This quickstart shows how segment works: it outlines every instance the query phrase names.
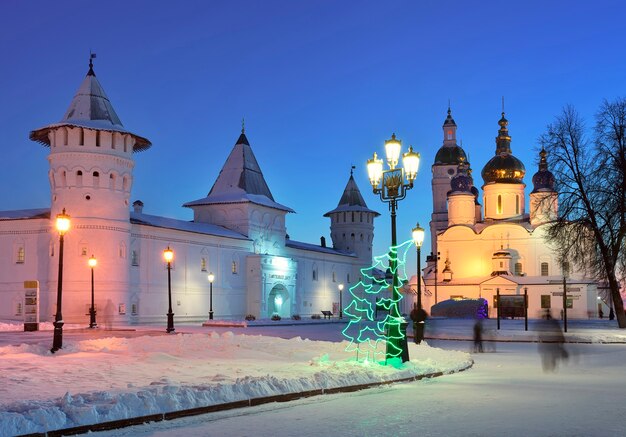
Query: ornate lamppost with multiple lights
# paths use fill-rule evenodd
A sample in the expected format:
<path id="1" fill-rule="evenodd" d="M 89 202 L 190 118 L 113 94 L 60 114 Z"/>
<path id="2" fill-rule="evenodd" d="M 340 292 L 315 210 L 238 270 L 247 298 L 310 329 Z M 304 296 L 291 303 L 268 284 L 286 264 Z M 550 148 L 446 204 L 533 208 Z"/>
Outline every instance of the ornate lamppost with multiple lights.
<path id="1" fill-rule="evenodd" d="M 63 338 L 63 327 L 64 323 L 62 313 L 62 288 L 63 266 L 64 234 L 70 229 L 70 216 L 66 214 L 65 209 L 63 209 L 61 214 L 56 215 L 56 228 L 59 233 L 59 263 L 57 289 L 57 305 L 55 319 L 54 323 L 53 344 L 51 351 L 53 353 L 62 348 Z"/>
<path id="2" fill-rule="evenodd" d="M 412 147 L 409 147 L 409 151 L 403 154 L 403 168 L 397 168 L 401 151 L 401 142 L 394 135 L 384 143 L 389 170 L 383 171 L 383 162 L 375 152 L 373 158 L 367 161 L 368 176 L 373 189 L 374 194 L 379 194 L 382 201 L 388 203 L 391 216 L 391 245 L 396 247 L 396 214 L 397 202 L 405 198 L 407 191 L 412 188 L 419 166 L 420 154 L 413 151 Z M 401 298 L 397 273 L 397 260 L 393 257 L 389 262 L 392 275 L 392 299 L 395 303 L 390 310 L 390 317 L 396 321 L 388 325 L 387 336 L 386 359 L 394 358 L 397 354 L 393 352 L 401 349 L 403 361 L 408 361 L 408 349 L 406 343 L 406 323 L 399 313 L 398 303 Z"/>
<path id="3" fill-rule="evenodd" d="M 89 313 L 90 313 L 90 321 L 89 328 L 97 328 L 96 317 L 96 313 L 94 301 L 94 269 L 97 264 L 97 260 L 93 254 L 88 260 L 88 264 L 91 270 L 91 305 Z"/>
<path id="4" fill-rule="evenodd" d="M 417 223 L 415 228 L 412 229 L 412 237 L 417 249 L 417 271 L 416 275 L 417 281 L 416 291 L 417 295 L 417 304 L 418 310 L 422 308 L 421 278 L 421 247 L 423 243 L 425 234 L 424 229 L 420 227 L 419 223 Z"/>
<path id="5" fill-rule="evenodd" d="M 339 295 L 339 319 L 342 319 L 343 315 L 342 295 L 343 293 L 344 285 L 341 283 L 338 285 Z"/>
<path id="6" fill-rule="evenodd" d="M 215 278 L 214 274 L 211 271 L 208 276 L 208 280 L 210 284 L 210 301 L 209 316 L 209 320 L 213 320 L 213 303 L 212 305 L 213 299 L 213 282 Z"/>
<path id="7" fill-rule="evenodd" d="M 168 246 L 164 251 L 164 258 L 167 263 L 168 281 L 168 301 L 167 326 L 166 332 L 170 333 L 175 331 L 174 324 L 173 314 L 172 310 L 171 289 L 171 263 L 173 259 L 174 255 L 172 249 Z"/>

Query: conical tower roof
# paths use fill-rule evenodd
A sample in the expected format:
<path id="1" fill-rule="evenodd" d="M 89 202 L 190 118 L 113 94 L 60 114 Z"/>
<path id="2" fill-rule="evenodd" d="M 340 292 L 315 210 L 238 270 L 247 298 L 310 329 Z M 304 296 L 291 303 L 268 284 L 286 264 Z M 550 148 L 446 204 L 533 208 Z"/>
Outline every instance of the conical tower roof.
<path id="1" fill-rule="evenodd" d="M 100 83 L 96 77 L 91 59 L 88 72 L 78 89 L 61 121 L 35 130 L 30 133 L 31 140 L 40 142 L 48 146 L 50 145 L 48 134 L 50 130 L 62 126 L 79 127 L 117 132 L 132 135 L 135 140 L 133 151 L 140 151 L 145 150 L 151 146 L 151 142 L 145 138 L 134 134 L 125 129 Z"/>
<path id="2" fill-rule="evenodd" d="M 349 211 L 354 212 L 367 212 L 375 214 L 375 216 L 379 216 L 379 213 L 368 208 L 362 196 L 351 171 L 350 177 L 339 202 L 336 208 L 324 214 L 324 217 L 329 217 L 332 213 Z"/>
<path id="3" fill-rule="evenodd" d="M 207 197 L 183 204 L 187 207 L 221 203 L 237 203 L 250 202 L 294 213 L 292 209 L 275 202 L 243 129 L 242 132 L 228 157 Z"/>

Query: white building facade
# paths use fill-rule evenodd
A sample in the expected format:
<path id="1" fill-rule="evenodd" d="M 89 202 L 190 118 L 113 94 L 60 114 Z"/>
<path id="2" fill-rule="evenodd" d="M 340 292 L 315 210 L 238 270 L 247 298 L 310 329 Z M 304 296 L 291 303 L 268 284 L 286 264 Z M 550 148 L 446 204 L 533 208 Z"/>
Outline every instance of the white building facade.
<path id="1" fill-rule="evenodd" d="M 465 151 L 456 143 L 456 125 L 449 110 L 444 125 L 444 142 L 437 154 L 432 168 L 433 210 L 431 221 L 432 253 L 423 274 L 424 305 L 428 309 L 438 302 L 449 299 L 484 298 L 488 300 L 491 316 L 496 316 L 497 295 L 528 296 L 528 315 L 532 318 L 541 317 L 548 309 L 555 318 L 560 316 L 563 305 L 563 279 L 565 271 L 567 293 L 566 304 L 569 318 L 585 318 L 597 316 L 599 302 L 596 282 L 571 269 L 569 263 L 563 264 L 544 238 L 545 224 L 558 216 L 558 206 L 554 176 L 549 171 L 545 150 L 541 150 L 538 170 L 532 178 L 533 188 L 528 209 L 526 204 L 524 178 L 526 171 L 523 163 L 513 155 L 507 120 L 503 112 L 499 124 L 495 155 L 484 167 L 481 173 L 483 180 L 481 206 Z"/>
<path id="2" fill-rule="evenodd" d="M 243 130 L 207 197 L 185 203 L 195 213 L 192 222 L 145 214 L 140 200 L 129 205 L 133 180 L 134 154 L 150 149 L 150 141 L 129 131 L 123 126 L 98 80 L 91 64 L 89 70 L 61 121 L 32 131 L 30 137 L 49 148 L 51 208 L 0 212 L 0 320 L 23 320 L 25 313 L 24 287 L 37 281 L 39 292 L 38 308 L 41 322 L 53 320 L 56 309 L 59 262 L 59 236 L 54 226 L 55 217 L 64 210 L 71 218 L 71 227 L 64 237 L 63 266 L 63 318 L 66 323 L 87 323 L 91 297 L 90 269 L 87 262 L 92 255 L 99 261 L 95 269 L 95 300 L 98 317 L 107 316 L 115 323 L 138 323 L 163 322 L 168 309 L 167 271 L 162 252 L 168 247 L 174 251 L 171 274 L 172 305 L 176 321 L 201 321 L 207 319 L 209 308 L 209 273 L 213 273 L 213 307 L 215 318 L 241 319 L 250 314 L 258 318 L 268 318 L 275 314 L 285 317 L 296 315 L 307 316 L 336 308 L 339 302 L 338 285 L 342 282 L 346 290 L 359 280 L 360 269 L 370 265 L 376 212 L 368 209 L 351 175 L 338 207 L 330 212 L 333 247 L 326 247 L 323 237 L 320 246 L 291 240 L 286 234 L 285 216 L 294 210 L 275 201 L 269 189 Z"/>

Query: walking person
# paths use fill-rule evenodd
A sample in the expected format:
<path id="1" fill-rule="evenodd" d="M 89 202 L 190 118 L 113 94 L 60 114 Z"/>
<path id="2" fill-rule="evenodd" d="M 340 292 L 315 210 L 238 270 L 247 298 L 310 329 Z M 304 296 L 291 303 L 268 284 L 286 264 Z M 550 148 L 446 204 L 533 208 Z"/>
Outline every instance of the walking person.
<path id="1" fill-rule="evenodd" d="M 414 339 L 415 344 L 420 344 L 424 337 L 425 320 L 426 320 L 428 316 L 426 312 L 423 308 L 415 306 L 411 312 L 410 317 L 413 323 L 413 327 Z"/>
<path id="2" fill-rule="evenodd" d="M 473 328 L 474 348 L 474 352 L 482 353 L 483 351 L 482 336 L 483 332 L 482 319 L 479 317 L 477 317 Z"/>

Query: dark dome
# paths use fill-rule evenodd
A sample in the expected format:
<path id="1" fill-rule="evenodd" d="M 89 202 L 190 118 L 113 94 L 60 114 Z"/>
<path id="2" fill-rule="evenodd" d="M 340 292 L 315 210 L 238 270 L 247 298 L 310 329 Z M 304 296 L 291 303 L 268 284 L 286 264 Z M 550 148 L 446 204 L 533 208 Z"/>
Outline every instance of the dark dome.
<path id="1" fill-rule="evenodd" d="M 451 179 L 451 192 L 466 192 L 470 193 L 472 185 L 471 178 L 465 174 L 459 173 Z"/>
<path id="2" fill-rule="evenodd" d="M 458 165 L 461 161 L 460 157 L 467 159 L 466 155 L 464 151 L 460 146 L 456 145 L 451 147 L 443 145 L 438 151 L 436 155 L 434 165 Z"/>
<path id="3" fill-rule="evenodd" d="M 493 157 L 483 168 L 481 174 L 485 184 L 497 182 L 498 183 L 523 183 L 523 178 L 525 174 L 525 169 L 524 165 L 521 161 L 511 154 L 501 154 Z"/>
<path id="4" fill-rule="evenodd" d="M 532 178 L 533 186 L 533 192 L 546 191 L 554 192 L 555 178 L 553 174 L 548 170 L 547 165 L 546 152 L 543 148 L 540 152 L 540 157 L 539 168 L 537 172 Z"/>

